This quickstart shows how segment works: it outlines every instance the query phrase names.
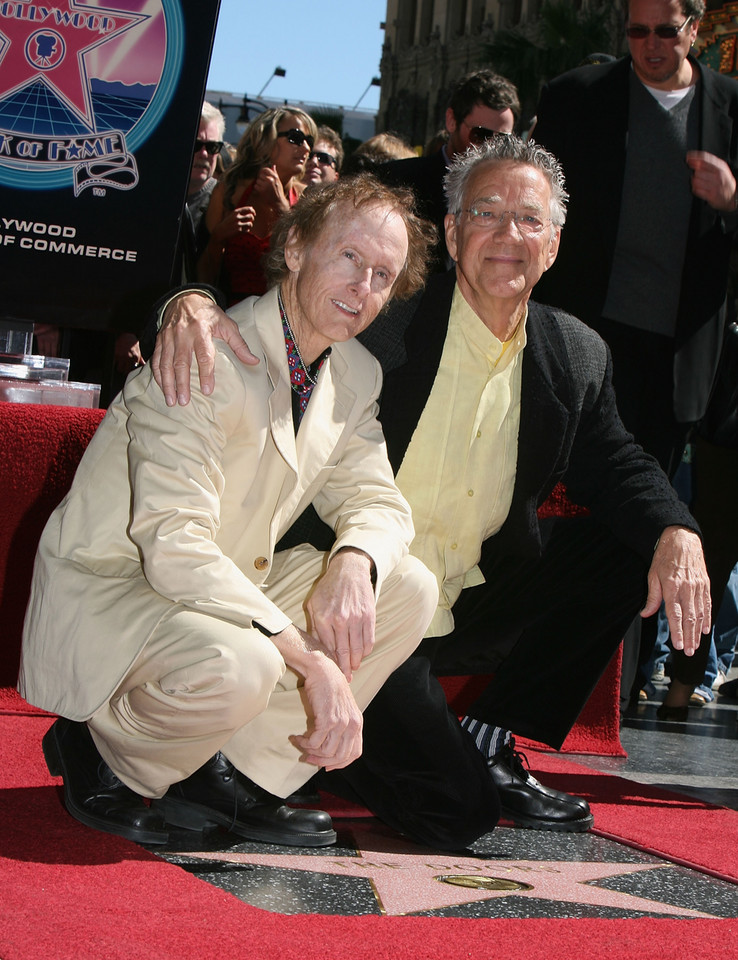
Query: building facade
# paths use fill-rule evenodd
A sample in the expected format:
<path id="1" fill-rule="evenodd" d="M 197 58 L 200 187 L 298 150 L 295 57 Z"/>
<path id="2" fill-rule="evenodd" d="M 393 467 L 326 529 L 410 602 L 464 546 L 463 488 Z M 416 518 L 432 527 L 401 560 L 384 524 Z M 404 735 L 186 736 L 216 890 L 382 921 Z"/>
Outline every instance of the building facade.
<path id="1" fill-rule="evenodd" d="M 483 66 L 496 67 L 486 56 L 485 49 L 498 31 L 513 28 L 525 29 L 538 19 L 544 0 L 388 0 L 385 27 L 385 39 L 381 62 L 381 92 L 377 129 L 395 131 L 409 139 L 413 145 L 424 145 L 442 125 L 449 91 L 453 83 L 470 70 Z M 605 7 L 612 11 L 614 23 L 622 10 L 622 0 L 572 0 L 573 8 Z"/>

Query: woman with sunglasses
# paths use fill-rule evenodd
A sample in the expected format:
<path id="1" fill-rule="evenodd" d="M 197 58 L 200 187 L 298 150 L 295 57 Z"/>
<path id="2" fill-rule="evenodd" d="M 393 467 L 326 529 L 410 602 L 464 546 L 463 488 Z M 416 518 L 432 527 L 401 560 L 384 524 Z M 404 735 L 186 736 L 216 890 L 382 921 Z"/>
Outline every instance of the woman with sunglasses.
<path id="1" fill-rule="evenodd" d="M 317 135 L 316 125 L 308 114 L 296 107 L 282 107 L 264 111 L 251 123 L 238 144 L 236 158 L 223 180 L 213 191 L 205 220 L 210 237 L 198 264 L 198 275 L 201 280 L 217 284 L 228 291 L 230 303 L 235 303 L 251 295 L 261 295 L 267 290 L 262 261 L 269 247 L 271 232 L 279 216 L 295 205 L 305 187 L 302 178 Z"/>

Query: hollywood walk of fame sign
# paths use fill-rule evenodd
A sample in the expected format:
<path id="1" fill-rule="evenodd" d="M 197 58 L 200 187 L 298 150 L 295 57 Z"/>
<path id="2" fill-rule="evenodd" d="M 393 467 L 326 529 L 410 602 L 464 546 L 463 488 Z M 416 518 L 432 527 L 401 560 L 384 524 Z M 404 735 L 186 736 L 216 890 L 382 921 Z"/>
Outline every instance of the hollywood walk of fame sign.
<path id="1" fill-rule="evenodd" d="M 3 269 L 0 273 L 0 316 L 80 327 L 107 327 L 112 317 L 130 308 L 139 310 L 171 285 L 180 220 L 186 193 L 220 0 L 51 0 L 47 3 L 1 0 L 0 5 L 0 247 Z"/>

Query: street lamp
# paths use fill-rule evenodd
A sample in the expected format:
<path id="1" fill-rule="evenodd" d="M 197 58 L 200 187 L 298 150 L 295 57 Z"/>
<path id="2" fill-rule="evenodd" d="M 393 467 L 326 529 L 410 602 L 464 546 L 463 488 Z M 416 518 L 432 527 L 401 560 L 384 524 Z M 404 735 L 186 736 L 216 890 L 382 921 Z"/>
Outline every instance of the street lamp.
<path id="1" fill-rule="evenodd" d="M 365 90 L 357 102 L 352 109 L 357 109 L 360 103 L 364 98 L 369 91 L 372 86 L 381 86 L 381 80 L 377 77 L 373 77 Z"/>
<path id="2" fill-rule="evenodd" d="M 280 77 L 286 77 L 286 71 L 284 68 L 277 66 L 274 70 L 273 74 L 270 76 L 262 88 L 256 96 L 261 96 L 268 85 L 275 76 Z"/>
<path id="3" fill-rule="evenodd" d="M 250 113 L 253 109 L 254 115 L 259 114 L 266 110 L 267 106 L 264 102 L 251 98 L 244 94 L 241 108 L 235 124 L 240 136 L 244 133 L 251 121 Z"/>

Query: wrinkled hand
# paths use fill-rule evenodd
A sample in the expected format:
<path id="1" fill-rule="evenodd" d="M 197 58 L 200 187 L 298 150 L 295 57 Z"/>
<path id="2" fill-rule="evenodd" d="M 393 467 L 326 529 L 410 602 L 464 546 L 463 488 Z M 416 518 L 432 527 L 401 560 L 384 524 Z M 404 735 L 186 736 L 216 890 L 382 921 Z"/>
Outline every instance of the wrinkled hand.
<path id="1" fill-rule="evenodd" d="M 375 639 L 376 600 L 371 580 L 372 566 L 371 558 L 361 550 L 347 548 L 338 551 L 333 557 L 326 571 L 307 602 L 311 633 L 319 640 L 322 646 L 334 660 L 347 680 L 351 680 L 353 673 L 373 648 Z"/>
<path id="2" fill-rule="evenodd" d="M 144 361 L 140 351 L 138 339 L 135 334 L 129 333 L 123 333 L 116 338 L 114 350 L 114 359 L 116 370 L 122 374 L 127 374 L 138 366 L 143 365 Z"/>
<path id="3" fill-rule="evenodd" d="M 726 212 L 735 210 L 736 181 L 727 163 L 721 159 L 704 151 L 687 151 L 687 164 L 692 170 L 692 191 L 696 196 L 705 201 L 715 210 Z"/>
<path id="4" fill-rule="evenodd" d="M 215 381 L 214 370 L 215 360 L 214 337 L 225 340 L 242 363 L 254 365 L 259 362 L 241 336 L 236 323 L 229 317 L 208 297 L 195 292 L 184 292 L 167 306 L 151 362 L 154 378 L 164 394 L 167 405 L 186 405 L 190 399 L 190 371 L 193 351 L 198 365 L 200 387 L 204 395 L 212 394 Z"/>
<path id="5" fill-rule="evenodd" d="M 348 681 L 334 662 L 323 653 L 317 653 L 316 667 L 305 675 L 304 690 L 312 717 L 307 734 L 290 736 L 291 742 L 302 752 L 304 761 L 329 770 L 345 767 L 362 754 L 362 741 L 363 716 L 355 701 Z"/>
<path id="6" fill-rule="evenodd" d="M 699 645 L 702 634 L 709 634 L 711 626 L 711 611 L 710 588 L 700 539 L 694 532 L 682 527 L 672 526 L 666 528 L 660 537 L 648 574 L 648 594 L 646 605 L 640 614 L 643 618 L 656 614 L 663 599 L 670 630 L 672 646 L 689 656 L 693 655 Z"/>

